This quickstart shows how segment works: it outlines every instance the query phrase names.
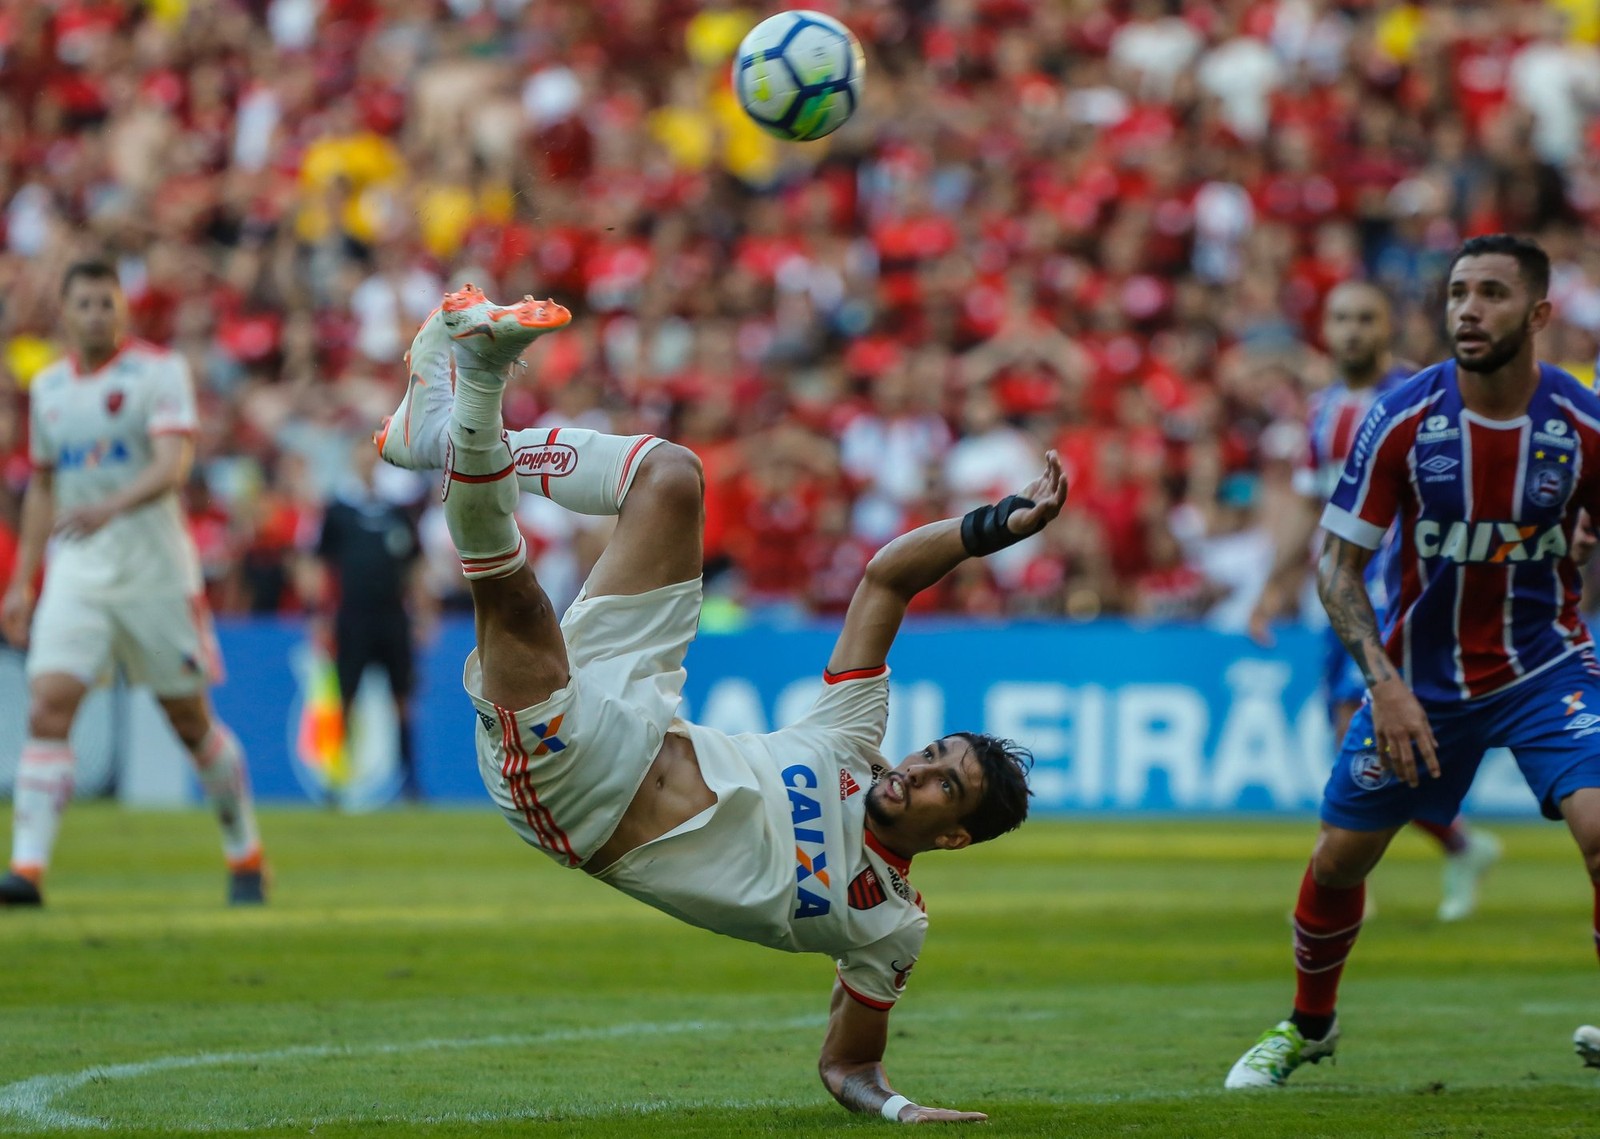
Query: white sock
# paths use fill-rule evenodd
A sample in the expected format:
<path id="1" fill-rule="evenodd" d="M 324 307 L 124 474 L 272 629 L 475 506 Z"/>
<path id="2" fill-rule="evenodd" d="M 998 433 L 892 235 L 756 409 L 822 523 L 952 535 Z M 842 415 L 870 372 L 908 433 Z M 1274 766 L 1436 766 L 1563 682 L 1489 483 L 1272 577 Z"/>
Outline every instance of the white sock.
<path id="1" fill-rule="evenodd" d="M 60 820 L 73 791 L 74 758 L 68 741 L 28 738 L 23 745 L 15 785 L 11 869 L 37 878 L 48 866 L 58 832 Z"/>
<path id="2" fill-rule="evenodd" d="M 588 515 L 617 515 L 646 454 L 664 440 L 650 435 L 617 436 L 579 428 L 556 428 L 548 429 L 527 429 L 511 433 L 508 438 L 521 490 L 545 496 L 570 511 Z"/>
<path id="3" fill-rule="evenodd" d="M 470 376 L 460 368 L 450 422 L 444 509 L 447 524 L 467 578 L 506 577 L 526 563 L 526 547 L 514 517 L 520 491 L 500 414 L 500 400 L 504 385 L 493 387 L 480 381 L 481 372 Z"/>
<path id="4" fill-rule="evenodd" d="M 207 800 L 217 815 L 221 828 L 224 853 L 231 868 L 256 868 L 251 863 L 258 863 L 261 845 L 253 807 L 253 800 L 241 745 L 231 731 L 219 721 L 213 720 L 211 729 L 199 746 L 192 751 L 200 781 Z"/>

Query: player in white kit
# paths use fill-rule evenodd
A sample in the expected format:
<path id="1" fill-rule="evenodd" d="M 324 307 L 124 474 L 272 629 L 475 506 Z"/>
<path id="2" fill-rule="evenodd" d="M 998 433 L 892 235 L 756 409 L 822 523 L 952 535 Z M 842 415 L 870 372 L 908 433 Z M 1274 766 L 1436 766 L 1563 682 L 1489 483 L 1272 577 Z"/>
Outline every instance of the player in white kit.
<path id="1" fill-rule="evenodd" d="M 220 678 L 220 659 L 203 595 L 198 558 L 177 499 L 192 462 L 197 409 L 186 363 L 175 354 L 125 336 L 126 305 L 113 268 L 90 260 L 69 267 L 62 286 L 62 323 L 72 354 L 38 373 L 30 386 L 30 445 L 33 473 L 24 499 L 18 566 L 0 605 L 0 628 L 8 640 L 27 649 L 29 696 L 27 734 L 16 779 L 10 872 L 0 880 L 0 905 L 40 905 L 43 878 L 74 779 L 68 732 L 86 691 L 120 664 L 131 682 L 149 685 L 196 765 L 202 786 L 221 824 L 231 904 L 263 902 L 262 855 L 242 752 L 234 736 L 212 712 L 207 686 Z M 49 545 L 44 584 L 36 600 L 32 588 Z"/>
<path id="2" fill-rule="evenodd" d="M 385 460 L 414 469 L 445 468 L 445 513 L 472 589 L 478 648 L 468 657 L 463 681 L 478 713 L 477 754 L 486 787 L 523 839 L 551 856 L 693 925 L 776 948 L 829 954 L 838 966 L 819 1068 L 826 1087 L 845 1108 L 905 1122 L 982 1120 L 984 1115 L 922 1106 L 893 1091 L 882 1069 L 889 1015 L 920 953 L 928 919 L 909 875 L 913 855 L 985 841 L 1018 826 L 1026 817 L 1028 753 L 1010 742 L 971 733 L 952 733 L 892 766 L 879 754 L 888 710 L 886 656 L 912 597 L 970 556 L 992 553 L 1036 532 L 1058 514 L 1067 494 L 1057 458 L 1019 497 L 910 532 L 878 552 L 854 596 L 815 705 L 799 723 L 772 734 L 730 736 L 676 718 L 687 647 L 697 631 L 701 597 L 703 485 L 699 461 L 686 449 L 649 436 L 616 437 L 576 428 L 504 432 L 499 406 L 508 370 L 534 338 L 568 323 L 567 310 L 549 301 L 498 307 L 471 286 L 449 296 L 412 343 L 408 392 L 376 441 Z M 618 516 L 615 533 L 561 624 L 530 568 L 514 516 L 520 487 L 581 513 Z"/>

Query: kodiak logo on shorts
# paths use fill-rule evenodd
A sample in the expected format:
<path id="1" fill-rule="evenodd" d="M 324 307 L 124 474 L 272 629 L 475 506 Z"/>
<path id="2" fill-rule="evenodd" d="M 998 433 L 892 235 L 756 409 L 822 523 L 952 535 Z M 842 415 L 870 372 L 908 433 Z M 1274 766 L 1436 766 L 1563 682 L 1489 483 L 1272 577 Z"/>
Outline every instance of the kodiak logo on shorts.
<path id="1" fill-rule="evenodd" d="M 1383 765 L 1376 751 L 1370 749 L 1372 739 L 1364 741 L 1369 747 L 1352 756 L 1350 767 L 1352 779 L 1360 787 L 1367 790 L 1379 790 L 1393 780 L 1393 773 Z"/>
<path id="2" fill-rule="evenodd" d="M 543 476 L 563 476 L 572 472 L 577 464 L 577 453 L 574 447 L 560 443 L 518 448 L 513 457 L 515 470 L 518 475 Z"/>

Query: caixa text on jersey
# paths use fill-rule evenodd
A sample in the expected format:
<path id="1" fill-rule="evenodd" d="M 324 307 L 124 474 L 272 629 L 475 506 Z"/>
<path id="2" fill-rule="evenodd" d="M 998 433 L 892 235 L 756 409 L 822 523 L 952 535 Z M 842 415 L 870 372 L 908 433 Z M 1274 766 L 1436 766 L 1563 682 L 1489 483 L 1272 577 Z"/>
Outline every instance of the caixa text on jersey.
<path id="1" fill-rule="evenodd" d="M 1413 533 L 1416 552 L 1423 558 L 1437 558 L 1461 564 L 1474 563 L 1520 563 L 1561 557 L 1568 552 L 1568 539 L 1562 524 L 1544 526 L 1492 521 L 1454 521 L 1445 525 L 1438 521 L 1422 519 L 1416 522 Z"/>

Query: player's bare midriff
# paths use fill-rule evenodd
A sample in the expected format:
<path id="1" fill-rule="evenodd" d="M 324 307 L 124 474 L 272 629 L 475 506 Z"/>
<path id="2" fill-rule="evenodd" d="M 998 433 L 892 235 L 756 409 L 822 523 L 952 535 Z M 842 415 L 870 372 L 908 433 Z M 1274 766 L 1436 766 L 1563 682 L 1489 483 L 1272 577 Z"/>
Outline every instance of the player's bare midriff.
<path id="1" fill-rule="evenodd" d="M 693 746 L 687 737 L 669 732 L 613 834 L 582 867 L 589 874 L 599 873 L 633 850 L 666 834 L 714 804 L 717 798 L 703 778 Z"/>

